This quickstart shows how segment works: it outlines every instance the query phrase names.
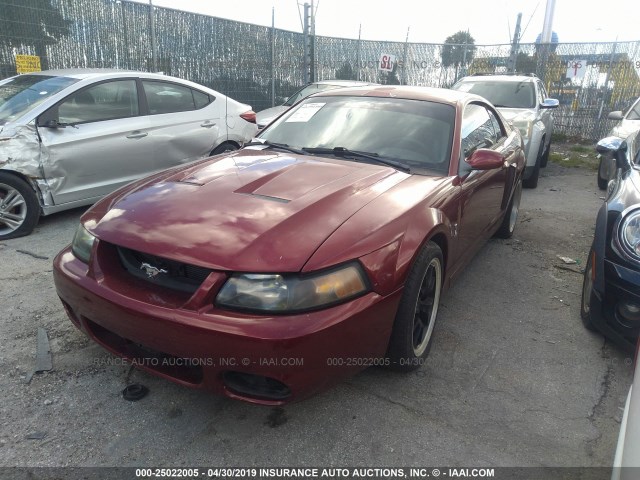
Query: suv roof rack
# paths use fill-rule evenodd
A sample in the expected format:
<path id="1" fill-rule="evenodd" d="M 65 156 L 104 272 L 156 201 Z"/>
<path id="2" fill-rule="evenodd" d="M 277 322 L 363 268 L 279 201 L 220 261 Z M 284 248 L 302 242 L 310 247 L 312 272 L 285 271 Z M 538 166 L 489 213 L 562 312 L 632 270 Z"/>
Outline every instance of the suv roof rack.
<path id="1" fill-rule="evenodd" d="M 525 73 L 517 72 L 500 72 L 496 73 L 488 72 L 476 72 L 478 73 L 473 73 L 469 76 L 520 76 L 536 77 L 538 76 L 534 73 L 530 72 Z"/>

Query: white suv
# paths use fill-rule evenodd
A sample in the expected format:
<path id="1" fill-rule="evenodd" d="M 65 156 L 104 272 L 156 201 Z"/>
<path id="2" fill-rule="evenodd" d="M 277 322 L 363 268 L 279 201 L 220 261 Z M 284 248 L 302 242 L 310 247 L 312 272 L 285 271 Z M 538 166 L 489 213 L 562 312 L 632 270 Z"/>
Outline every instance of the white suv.
<path id="1" fill-rule="evenodd" d="M 464 77 L 455 84 L 452 89 L 476 94 L 485 98 L 494 105 L 507 120 L 520 130 L 525 145 L 526 165 L 524 176 L 523 185 L 529 188 L 537 188 L 540 169 L 547 164 L 553 128 L 553 120 L 552 109 L 558 107 L 559 101 L 555 99 L 547 98 L 547 92 L 541 80 L 534 75 L 490 75 L 478 74 L 472 76 Z"/>

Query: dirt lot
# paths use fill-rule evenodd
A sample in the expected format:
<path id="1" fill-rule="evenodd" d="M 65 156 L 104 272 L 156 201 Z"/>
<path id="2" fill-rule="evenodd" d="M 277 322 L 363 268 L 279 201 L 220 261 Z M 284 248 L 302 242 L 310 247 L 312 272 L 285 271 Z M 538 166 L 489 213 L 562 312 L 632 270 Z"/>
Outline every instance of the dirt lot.
<path id="1" fill-rule="evenodd" d="M 608 466 L 612 461 L 624 399 L 632 376 L 629 355 L 583 328 L 579 318 L 581 274 L 559 268 L 559 254 L 580 262 L 568 267 L 578 270 L 584 266 L 597 210 L 602 200 L 591 168 L 562 166 L 562 160 L 543 171 L 538 189 L 524 191 L 520 221 L 513 240 L 493 240 L 483 249 L 444 298 L 428 365 L 406 376 L 374 367 L 322 394 L 301 403 L 279 408 L 258 407 L 190 390 L 127 367 L 107 364 L 111 357 L 76 330 L 65 315 L 52 285 L 51 264 L 54 255 L 71 240 L 81 209 L 44 219 L 32 236 L 0 243 L 0 303 L 3 315 L 0 336 L 0 466 L 135 465 L 162 466 L 276 466 L 435 465 L 496 466 Z M 50 337 L 54 368 L 25 384 L 25 376 L 34 368 L 37 327 L 45 327 Z M 122 399 L 120 392 L 129 381 L 141 382 L 151 390 L 146 398 L 133 404 Z"/>

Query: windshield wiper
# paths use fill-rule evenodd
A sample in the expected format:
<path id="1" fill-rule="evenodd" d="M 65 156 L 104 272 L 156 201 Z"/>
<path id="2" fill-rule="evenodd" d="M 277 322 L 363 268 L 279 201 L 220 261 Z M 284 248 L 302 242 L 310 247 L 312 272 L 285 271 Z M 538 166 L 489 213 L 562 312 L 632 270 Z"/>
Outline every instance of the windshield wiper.
<path id="1" fill-rule="evenodd" d="M 259 140 L 259 139 L 246 144 L 243 146 L 265 146 L 271 148 L 283 150 L 288 152 L 297 154 L 302 155 L 307 155 L 308 152 L 292 147 L 287 144 L 272 142 L 265 140 Z"/>
<path id="2" fill-rule="evenodd" d="M 377 154 L 351 150 L 343 147 L 325 148 L 321 147 L 313 148 L 302 147 L 303 151 L 313 154 L 331 154 L 340 157 L 352 157 L 369 160 L 409 173 L 411 170 L 409 166 L 403 163 L 383 158 Z"/>

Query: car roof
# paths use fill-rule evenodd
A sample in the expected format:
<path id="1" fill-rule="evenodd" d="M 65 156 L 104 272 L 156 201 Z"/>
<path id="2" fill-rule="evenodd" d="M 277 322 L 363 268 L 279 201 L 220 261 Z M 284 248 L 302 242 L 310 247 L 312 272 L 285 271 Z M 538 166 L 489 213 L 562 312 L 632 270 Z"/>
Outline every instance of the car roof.
<path id="1" fill-rule="evenodd" d="M 80 79 L 85 79 L 96 78 L 105 76 L 114 77 L 132 75 L 141 75 L 153 78 L 163 78 L 167 79 L 172 78 L 163 74 L 119 69 L 107 69 L 95 68 L 91 69 L 77 68 L 72 69 L 64 69 L 48 70 L 37 72 L 31 72 L 26 75 L 36 75 L 51 76 L 66 77 Z"/>
<path id="2" fill-rule="evenodd" d="M 485 99 L 477 95 L 459 91 L 441 88 L 410 86 L 371 85 L 373 86 L 366 86 L 346 88 L 321 92 L 311 95 L 311 97 L 340 96 L 359 96 L 382 97 L 422 100 L 448 104 L 453 105 L 464 103 L 470 100 L 478 100 L 487 103 Z"/>
<path id="3" fill-rule="evenodd" d="M 377 83 L 363 81 L 347 80 L 343 80 L 335 79 L 333 80 L 321 80 L 312 83 L 314 84 L 343 86 L 346 87 L 357 86 L 376 85 L 380 85 Z"/>
<path id="4" fill-rule="evenodd" d="M 459 80 L 459 82 L 472 81 L 476 82 L 480 81 L 505 82 L 533 82 L 539 78 L 535 76 L 525 75 L 513 75 L 509 74 L 503 75 L 491 75 L 479 74 L 465 77 Z"/>

